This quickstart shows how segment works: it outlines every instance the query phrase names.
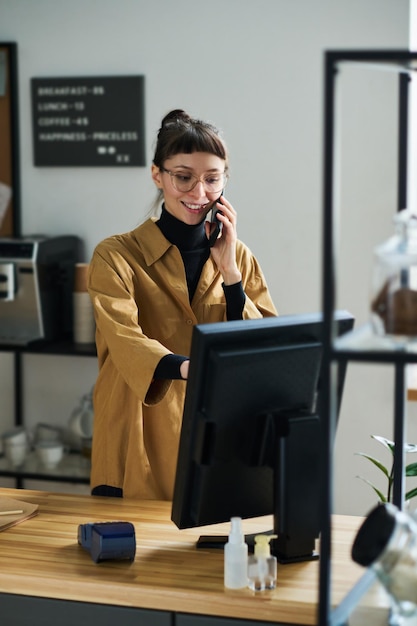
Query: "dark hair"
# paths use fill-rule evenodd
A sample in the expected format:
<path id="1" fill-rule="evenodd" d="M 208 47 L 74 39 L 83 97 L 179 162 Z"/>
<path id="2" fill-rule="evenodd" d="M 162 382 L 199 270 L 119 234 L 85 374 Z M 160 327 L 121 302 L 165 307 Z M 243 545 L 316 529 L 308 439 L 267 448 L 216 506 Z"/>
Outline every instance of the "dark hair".
<path id="1" fill-rule="evenodd" d="M 184 110 L 176 109 L 167 114 L 163 119 L 157 137 L 157 142 L 153 162 L 156 166 L 161 168 L 166 160 L 175 155 L 180 153 L 189 154 L 196 152 L 206 152 L 217 156 L 226 161 L 226 171 L 228 168 L 228 158 L 226 145 L 220 136 L 219 131 L 214 125 L 204 121 L 190 117 Z"/>

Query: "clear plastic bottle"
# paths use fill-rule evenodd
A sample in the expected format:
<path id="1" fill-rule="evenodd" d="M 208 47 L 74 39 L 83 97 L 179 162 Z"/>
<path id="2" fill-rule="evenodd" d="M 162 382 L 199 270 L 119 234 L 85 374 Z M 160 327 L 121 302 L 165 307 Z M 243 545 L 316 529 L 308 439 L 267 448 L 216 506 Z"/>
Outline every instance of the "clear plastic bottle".
<path id="1" fill-rule="evenodd" d="M 224 584 L 226 588 L 233 589 L 238 589 L 247 587 L 248 547 L 245 542 L 242 527 L 242 519 L 234 516 L 231 520 L 231 528 L 227 543 L 224 548 Z"/>
<path id="2" fill-rule="evenodd" d="M 395 225 L 395 234 L 375 249 L 375 254 L 371 303 L 371 320 L 374 331 L 377 335 L 388 337 L 397 343 L 402 343 L 417 340 L 417 215 L 406 209 L 397 213 L 393 218 Z"/>
<path id="3" fill-rule="evenodd" d="M 255 543 L 254 554 L 248 557 L 248 584 L 249 588 L 255 591 L 262 591 L 266 589 L 273 589 L 276 587 L 277 573 L 277 560 L 275 556 L 271 555 L 270 548 L 270 541 L 278 536 L 276 535 L 255 535 Z"/>
<path id="4" fill-rule="evenodd" d="M 358 532 L 352 547 L 352 557 L 354 561 L 364 566 L 368 566 L 373 570 L 388 593 L 393 609 L 393 618 L 390 623 L 400 623 L 402 617 L 417 616 L 417 524 L 415 519 L 392 504 L 386 503 L 379 505 L 371 511 L 363 523 Z"/>

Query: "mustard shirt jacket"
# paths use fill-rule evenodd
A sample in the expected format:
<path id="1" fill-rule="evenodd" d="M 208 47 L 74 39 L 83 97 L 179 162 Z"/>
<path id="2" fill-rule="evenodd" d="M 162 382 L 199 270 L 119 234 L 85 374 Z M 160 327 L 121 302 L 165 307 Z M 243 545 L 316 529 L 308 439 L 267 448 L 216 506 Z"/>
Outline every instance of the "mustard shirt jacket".
<path id="1" fill-rule="evenodd" d="M 187 356 L 190 352 L 193 325 L 226 320 L 226 304 L 221 275 L 210 257 L 204 265 L 195 294 L 190 304 L 184 266 L 179 250 L 166 239 L 156 224 L 156 218 L 150 218 L 129 233 L 109 237 L 97 245 L 89 265 L 88 289 L 94 308 L 99 372 L 94 390 L 94 424 L 92 456 L 91 487 L 107 485 L 123 489 L 123 496 L 132 498 L 172 500 L 186 383 L 182 380 L 153 380 L 154 371 L 160 359 L 171 352 Z M 237 245 L 237 264 L 242 275 L 242 284 L 246 296 L 243 319 L 277 315 L 259 264 L 248 248 L 238 240 Z"/>

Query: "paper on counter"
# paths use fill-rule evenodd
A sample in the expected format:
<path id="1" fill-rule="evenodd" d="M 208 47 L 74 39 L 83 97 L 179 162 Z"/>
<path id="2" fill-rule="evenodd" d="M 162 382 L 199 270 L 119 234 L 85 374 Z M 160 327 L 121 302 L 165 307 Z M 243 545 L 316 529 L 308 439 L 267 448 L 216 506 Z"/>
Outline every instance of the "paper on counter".
<path id="1" fill-rule="evenodd" d="M 0 532 L 33 517 L 38 514 L 38 505 L 7 497 L 0 496 L 0 512 L 3 511 L 22 510 L 23 513 L 11 515 L 6 515 L 0 516 Z"/>

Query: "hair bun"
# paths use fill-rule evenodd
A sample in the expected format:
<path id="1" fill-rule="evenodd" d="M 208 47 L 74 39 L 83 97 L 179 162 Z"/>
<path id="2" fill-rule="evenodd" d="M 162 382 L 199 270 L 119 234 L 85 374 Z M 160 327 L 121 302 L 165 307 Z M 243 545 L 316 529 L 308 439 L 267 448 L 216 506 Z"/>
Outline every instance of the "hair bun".
<path id="1" fill-rule="evenodd" d="M 162 119 L 161 126 L 158 131 L 156 145 L 153 162 L 158 168 L 163 168 L 166 160 L 178 154 L 191 154 L 195 152 L 204 152 L 217 156 L 225 161 L 225 168 L 227 168 L 227 149 L 217 129 L 210 123 L 192 117 L 182 109 L 173 109 Z"/>
<path id="2" fill-rule="evenodd" d="M 184 110 L 176 109 L 169 112 L 163 119 L 161 125 L 161 129 L 168 124 L 176 123 L 181 120 L 182 121 L 187 122 L 191 120 L 191 118 Z"/>

